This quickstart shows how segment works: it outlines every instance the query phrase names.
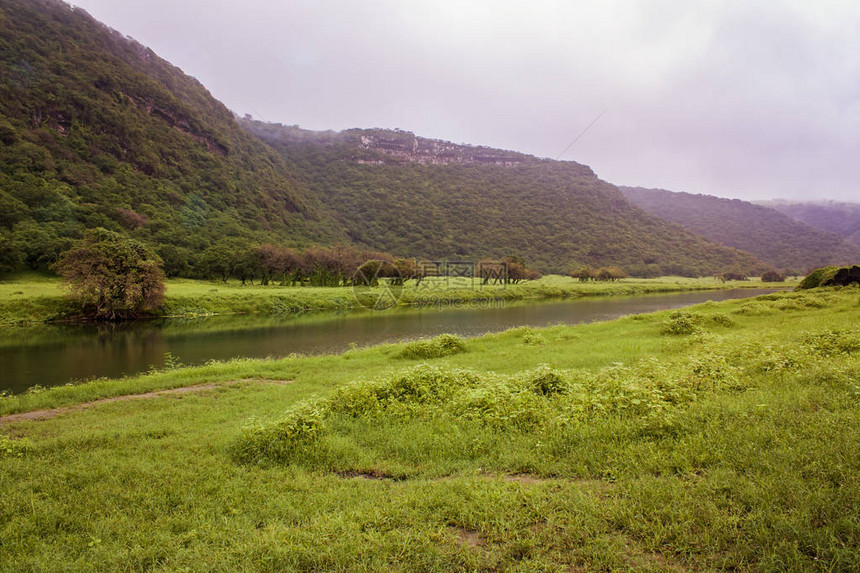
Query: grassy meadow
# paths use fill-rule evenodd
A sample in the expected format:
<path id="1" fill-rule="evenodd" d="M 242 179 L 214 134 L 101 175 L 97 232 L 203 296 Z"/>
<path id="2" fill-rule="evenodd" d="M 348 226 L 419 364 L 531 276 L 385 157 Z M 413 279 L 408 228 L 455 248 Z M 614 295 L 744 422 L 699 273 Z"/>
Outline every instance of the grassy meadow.
<path id="1" fill-rule="evenodd" d="M 237 281 L 226 282 L 185 279 L 168 279 L 167 284 L 167 297 L 159 316 L 190 317 L 230 314 L 247 314 L 288 315 L 319 311 L 330 311 L 376 307 L 379 302 L 392 303 L 385 286 L 370 288 L 260 285 L 244 285 Z M 462 278 L 427 278 L 417 285 L 413 280 L 395 291 L 398 305 L 429 306 L 467 303 L 471 301 L 501 300 L 510 301 L 571 298 L 585 296 L 631 295 L 729 288 L 777 288 L 795 283 L 762 284 L 759 280 L 721 282 L 711 278 L 696 279 L 677 277 L 650 279 L 629 278 L 611 282 L 584 282 L 558 275 L 548 275 L 538 280 L 512 285 L 481 285 L 480 281 Z M 25 273 L 0 282 L 0 327 L 37 325 L 72 320 L 79 311 L 66 294 L 62 281 L 56 277 L 34 273 Z"/>
<path id="2" fill-rule="evenodd" d="M 860 562 L 860 289 L 844 289 L 768 295 L 583 325 L 516 329 L 467 341 L 453 336 L 353 350 L 340 355 L 216 363 L 197 368 L 167 369 L 132 378 L 99 381 L 0 398 L 0 415 L 61 406 L 67 408 L 44 420 L 0 418 L 0 571 L 857 571 Z M 96 398 L 195 385 L 184 392 L 74 406 Z"/>

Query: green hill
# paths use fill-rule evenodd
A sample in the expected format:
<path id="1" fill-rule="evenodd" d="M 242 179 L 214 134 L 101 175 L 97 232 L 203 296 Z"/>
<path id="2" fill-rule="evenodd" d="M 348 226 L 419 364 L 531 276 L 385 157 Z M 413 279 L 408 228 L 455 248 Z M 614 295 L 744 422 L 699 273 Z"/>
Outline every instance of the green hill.
<path id="1" fill-rule="evenodd" d="M 626 201 L 617 188 L 597 178 L 590 168 L 576 163 L 545 160 L 510 151 L 460 145 L 417 137 L 410 132 L 383 130 L 348 130 L 344 132 L 311 132 L 294 127 L 244 120 L 241 124 L 280 151 L 292 170 L 328 208 L 353 242 L 415 257 L 460 258 L 518 256 L 545 272 L 564 272 L 579 264 L 618 264 L 635 274 L 673 274 L 704 275 L 731 268 L 754 272 L 764 265 L 750 255 L 710 243 L 680 227 L 644 213 Z"/>
<path id="2" fill-rule="evenodd" d="M 755 271 L 764 265 L 750 255 L 713 244 L 635 208 L 613 186 L 598 179 L 588 167 L 571 162 L 543 160 L 516 152 L 423 139 L 404 131 L 364 130 L 319 133 L 238 119 L 200 84 L 143 46 L 96 21 L 85 12 L 56 0 L 0 0 L 0 271 L 25 267 L 46 269 L 89 228 L 103 227 L 130 235 L 156 248 L 173 274 L 200 275 L 202 261 L 242 252 L 247 246 L 267 242 L 295 246 L 348 243 L 415 257 L 468 259 L 516 255 L 544 271 L 565 271 L 578 264 L 621 265 L 630 273 L 703 275 L 725 270 Z"/>
<path id="3" fill-rule="evenodd" d="M 794 219 L 823 231 L 836 234 L 845 240 L 856 245 L 860 245 L 860 204 L 832 201 L 810 202 L 794 202 L 779 200 L 775 201 L 765 201 L 758 203 L 776 210 Z"/>
<path id="4" fill-rule="evenodd" d="M 31 267 L 45 267 L 86 228 L 98 226 L 125 232 L 155 245 L 171 244 L 193 252 L 225 237 L 304 243 L 344 239 L 315 202 L 289 177 L 279 156 L 239 127 L 232 113 L 196 81 L 143 46 L 102 25 L 85 12 L 54 0 L 0 0 L 0 236 L 8 256 L 12 244 Z"/>
<path id="5" fill-rule="evenodd" d="M 860 248 L 847 243 L 834 234 L 821 231 L 769 208 L 740 200 L 653 189 L 622 187 L 622 191 L 629 200 L 646 211 L 670 221 L 684 226 L 691 231 L 716 242 L 750 252 L 774 267 L 800 274 L 811 268 L 834 264 L 848 264 L 860 260 Z"/>

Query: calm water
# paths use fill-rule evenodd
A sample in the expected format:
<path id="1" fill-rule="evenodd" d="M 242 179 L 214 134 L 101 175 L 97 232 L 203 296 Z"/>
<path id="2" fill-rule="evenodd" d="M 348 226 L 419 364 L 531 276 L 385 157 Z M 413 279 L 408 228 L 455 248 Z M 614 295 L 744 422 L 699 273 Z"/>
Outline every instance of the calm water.
<path id="1" fill-rule="evenodd" d="M 0 390 L 23 391 L 36 384 L 47 386 L 100 376 L 116 377 L 162 366 L 168 352 L 186 365 L 202 364 L 211 359 L 221 360 L 236 357 L 281 357 L 291 353 L 314 354 L 344 351 L 355 345 L 368 345 L 447 333 L 474 336 L 518 326 L 542 326 L 559 323 L 573 324 L 611 319 L 626 315 L 680 307 L 708 301 L 757 296 L 772 290 L 739 289 L 735 290 L 627 297 L 596 297 L 564 302 L 518 304 L 482 309 L 401 309 L 370 313 L 319 314 L 289 318 L 250 316 L 229 316 L 200 319 L 151 321 L 109 326 L 56 326 L 21 329 L 0 334 Z"/>

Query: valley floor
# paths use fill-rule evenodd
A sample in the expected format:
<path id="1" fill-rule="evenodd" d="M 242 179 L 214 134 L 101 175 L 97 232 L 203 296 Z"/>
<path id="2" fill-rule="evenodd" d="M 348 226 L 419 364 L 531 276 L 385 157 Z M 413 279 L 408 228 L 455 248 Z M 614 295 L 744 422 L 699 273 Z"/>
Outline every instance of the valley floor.
<path id="1" fill-rule="evenodd" d="M 860 289 L 849 288 L 769 295 L 584 325 L 516 329 L 467 341 L 453 337 L 359 349 L 339 355 L 215 363 L 0 398 L 0 570 L 7 571 L 453 571 L 670 571 L 859 570 L 860 562 Z M 79 406 L 95 399 L 182 387 L 188 390 Z M 12 418 L 9 414 L 64 407 L 43 419 Z"/>

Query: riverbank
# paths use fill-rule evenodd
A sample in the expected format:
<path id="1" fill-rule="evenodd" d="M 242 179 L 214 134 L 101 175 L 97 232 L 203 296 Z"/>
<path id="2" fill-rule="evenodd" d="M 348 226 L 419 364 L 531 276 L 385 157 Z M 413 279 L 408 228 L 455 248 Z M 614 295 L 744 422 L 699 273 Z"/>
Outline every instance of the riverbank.
<path id="1" fill-rule="evenodd" d="M 383 345 L 337 355 L 216 363 L 197 368 L 168 369 L 128 379 L 100 381 L 0 399 L 0 413 L 72 406 L 99 398 L 196 385 L 193 391 L 95 404 L 40 420 L 0 421 L 0 536 L 4 570 L 364 570 L 441 571 L 464 570 L 856 570 L 860 565 L 860 527 L 855 510 L 860 504 L 860 346 L 858 289 L 782 293 L 577 326 L 522 328 L 457 343 Z"/>
<path id="2" fill-rule="evenodd" d="M 581 282 L 568 277 L 550 275 L 535 281 L 529 281 L 514 285 L 482 285 L 470 279 L 429 278 L 416 285 L 412 280 L 401 288 L 391 289 L 384 286 L 356 289 L 349 287 L 294 287 L 250 285 L 185 279 L 168 279 L 166 303 L 156 317 L 193 317 L 229 314 L 258 314 L 278 316 L 325 311 L 377 308 L 392 303 L 399 306 L 446 307 L 454 305 L 491 301 L 510 301 L 563 299 L 590 296 L 617 296 L 735 288 L 776 288 L 792 286 L 796 283 L 762 283 L 758 280 L 721 282 L 711 278 L 693 279 L 678 277 L 665 277 L 654 279 L 626 279 L 610 282 Z M 62 282 L 54 277 L 29 274 L 0 282 L 0 327 L 27 326 L 74 320 L 79 311 L 65 295 Z"/>
<path id="3" fill-rule="evenodd" d="M 766 294 L 768 289 L 735 289 L 679 292 L 644 295 L 541 300 L 474 302 L 426 308 L 399 307 L 381 311 L 356 310 L 306 313 L 295 315 L 236 314 L 190 318 L 172 318 L 120 323 L 68 324 L 0 329 L 0 361 L 4 366 L 0 389 L 20 394 L 35 386 L 49 387 L 102 377 L 115 378 L 161 368 L 167 364 L 201 365 L 213 360 L 228 360 L 234 358 L 277 358 L 293 354 L 333 354 L 359 347 L 398 342 L 448 333 L 470 338 L 521 326 L 541 327 L 553 324 L 571 324 L 596 321 L 692 305 L 711 300 L 717 301 Z"/>

